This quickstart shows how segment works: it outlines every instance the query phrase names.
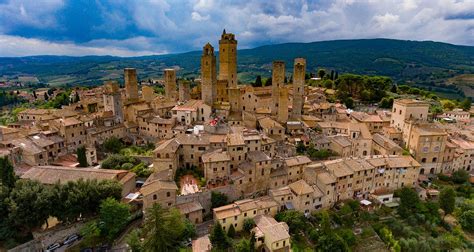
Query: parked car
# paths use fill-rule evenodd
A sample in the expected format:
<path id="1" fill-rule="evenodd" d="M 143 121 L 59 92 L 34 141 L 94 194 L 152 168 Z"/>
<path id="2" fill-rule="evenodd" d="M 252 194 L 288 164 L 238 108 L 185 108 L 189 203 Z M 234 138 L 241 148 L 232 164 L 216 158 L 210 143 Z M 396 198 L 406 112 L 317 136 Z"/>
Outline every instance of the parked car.
<path id="1" fill-rule="evenodd" d="M 51 244 L 46 248 L 46 252 L 52 252 L 61 247 L 61 244 L 59 243 L 53 243 L 55 244 Z"/>
<path id="2" fill-rule="evenodd" d="M 71 245 L 76 241 L 80 239 L 80 236 L 76 234 L 71 234 L 73 235 L 69 235 L 64 241 L 63 244 L 67 246 Z"/>

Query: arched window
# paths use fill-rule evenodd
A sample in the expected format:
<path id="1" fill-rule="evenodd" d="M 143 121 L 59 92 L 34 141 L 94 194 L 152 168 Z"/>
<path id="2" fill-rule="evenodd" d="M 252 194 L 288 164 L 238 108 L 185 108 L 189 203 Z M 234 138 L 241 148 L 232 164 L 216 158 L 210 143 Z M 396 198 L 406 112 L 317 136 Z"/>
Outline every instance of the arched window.
<path id="1" fill-rule="evenodd" d="M 424 174 L 424 169 L 423 167 L 420 171 L 420 174 Z"/>
<path id="2" fill-rule="evenodd" d="M 422 158 L 421 162 L 424 163 L 426 163 L 426 158 Z"/>
<path id="3" fill-rule="evenodd" d="M 433 163 L 437 162 L 437 158 L 435 156 L 432 160 Z"/>

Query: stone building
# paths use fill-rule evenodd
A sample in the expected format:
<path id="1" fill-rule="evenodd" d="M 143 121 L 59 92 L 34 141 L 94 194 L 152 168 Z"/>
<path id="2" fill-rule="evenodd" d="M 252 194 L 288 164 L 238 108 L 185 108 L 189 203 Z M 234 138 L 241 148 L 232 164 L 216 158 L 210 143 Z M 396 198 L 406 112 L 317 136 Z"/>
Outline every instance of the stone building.
<path id="1" fill-rule="evenodd" d="M 104 111 L 111 111 L 114 116 L 117 123 L 122 123 L 124 120 L 123 108 L 122 104 L 121 95 L 119 87 L 117 83 L 112 81 L 109 81 L 104 84 L 103 102 L 104 104 Z"/>
<path id="2" fill-rule="evenodd" d="M 291 119 L 296 120 L 300 120 L 302 115 L 304 100 L 304 94 L 306 62 L 305 58 L 296 58 L 294 63 L 293 84 L 293 104 L 292 108 Z"/>
<path id="3" fill-rule="evenodd" d="M 186 80 L 182 80 L 182 79 L 178 81 L 179 85 L 178 90 L 179 95 L 178 100 L 181 102 L 185 102 L 191 99 L 190 90 L 190 82 Z"/>
<path id="4" fill-rule="evenodd" d="M 176 90 L 176 70 L 174 69 L 166 69 L 164 70 L 165 86 L 165 94 L 166 98 L 172 101 L 174 101 L 177 99 Z"/>
<path id="5" fill-rule="evenodd" d="M 272 66 L 272 99 L 273 103 L 272 110 L 272 115 L 277 115 L 279 111 L 280 95 L 280 89 L 285 85 L 284 81 L 285 77 L 285 63 L 282 61 L 273 61 Z"/>
<path id="6" fill-rule="evenodd" d="M 134 68 L 125 68 L 124 71 L 125 92 L 125 96 L 128 102 L 134 102 L 138 101 L 139 97 L 138 96 L 138 87 L 136 69 Z"/>
<path id="7" fill-rule="evenodd" d="M 236 88 L 238 83 L 237 82 L 237 41 L 234 34 L 228 33 L 224 30 L 219 41 L 219 75 L 218 80 L 227 80 L 227 88 Z"/>
<path id="8" fill-rule="evenodd" d="M 212 106 L 214 102 L 217 97 L 217 82 L 216 61 L 216 57 L 214 54 L 214 49 L 211 44 L 207 43 L 203 48 L 203 53 L 201 57 L 201 98 L 204 102 L 210 106 Z"/>

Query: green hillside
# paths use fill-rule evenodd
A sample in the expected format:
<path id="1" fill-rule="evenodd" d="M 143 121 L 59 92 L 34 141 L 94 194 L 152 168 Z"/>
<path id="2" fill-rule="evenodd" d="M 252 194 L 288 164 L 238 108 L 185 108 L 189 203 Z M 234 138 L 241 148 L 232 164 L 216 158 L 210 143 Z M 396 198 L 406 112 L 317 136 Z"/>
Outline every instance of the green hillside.
<path id="1" fill-rule="evenodd" d="M 276 60 L 284 60 L 287 64 L 287 71 L 291 73 L 293 58 L 298 57 L 303 57 L 307 59 L 308 71 L 316 72 L 318 68 L 324 68 L 342 73 L 350 73 L 391 76 L 396 82 L 405 82 L 415 85 L 434 88 L 434 91 L 459 93 L 461 89 L 456 88 L 456 82 L 448 81 L 461 74 L 474 74 L 474 47 L 453 45 L 444 43 L 408 41 L 385 39 L 366 39 L 362 40 L 344 40 L 303 43 L 290 43 L 264 46 L 251 49 L 238 50 L 239 77 L 241 82 L 248 82 L 253 80 L 257 74 L 268 78 L 271 74 L 271 61 Z M 186 53 L 126 58 L 106 56 L 69 57 L 63 56 L 38 56 L 15 58 L 0 58 L 0 75 L 6 76 L 27 75 L 36 75 L 41 81 L 56 85 L 62 84 L 79 85 L 97 85 L 108 79 L 120 79 L 123 67 L 134 67 L 138 69 L 139 78 L 143 79 L 156 77 L 160 77 L 164 68 L 174 66 L 179 66 L 180 70 L 178 74 L 187 77 L 199 75 L 200 51 Z M 474 83 L 463 83 L 464 86 L 474 85 Z"/>

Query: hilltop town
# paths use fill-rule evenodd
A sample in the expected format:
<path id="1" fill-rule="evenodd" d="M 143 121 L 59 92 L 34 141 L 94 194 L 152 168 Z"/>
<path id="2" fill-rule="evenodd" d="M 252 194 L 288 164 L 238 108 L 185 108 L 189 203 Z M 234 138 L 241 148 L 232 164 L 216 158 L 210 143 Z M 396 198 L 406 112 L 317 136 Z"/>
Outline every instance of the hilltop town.
<path id="1" fill-rule="evenodd" d="M 13 119 L 0 128 L 1 168 L 7 172 L 10 167 L 14 177 L 3 171 L 1 200 L 7 199 L 0 209 L 6 218 L 0 225 L 22 230 L 7 239 L 13 240 L 20 234 L 31 239 L 16 239 L 14 251 L 35 250 L 63 251 L 72 244 L 70 251 L 104 246 L 122 251 L 150 251 L 150 244 L 157 246 L 154 251 L 166 251 L 180 247 L 195 251 L 227 250 L 244 251 L 303 251 L 308 248 L 323 251 L 367 250 L 372 251 L 408 251 L 421 245 L 410 239 L 416 226 L 420 242 L 432 243 L 441 248 L 471 250 L 474 215 L 472 196 L 474 157 L 474 110 L 451 107 L 432 110 L 435 97 L 414 92 L 371 103 L 361 102 L 357 95 L 337 96 L 340 91 L 364 93 L 348 84 L 320 85 L 327 78 L 336 83 L 335 74 L 313 76 L 307 72 L 307 58 L 295 58 L 293 62 L 279 61 L 276 52 L 268 85 L 249 85 L 238 81 L 237 36 L 224 30 L 220 38 L 217 52 L 209 42 L 202 49 L 200 79 L 180 79 L 178 68 L 170 66 L 159 81 L 139 81 L 136 68 L 123 69 L 123 88 L 117 81 L 106 81 L 99 87 L 72 89 L 67 96 L 61 88 L 23 95 L 33 104 L 37 101 L 57 101 L 56 96 L 72 100 L 51 108 L 30 106 L 17 111 Z M 127 215 L 121 226 L 107 229 L 106 208 L 124 210 L 124 215 L 112 215 L 115 222 Z M 167 244 L 151 239 L 149 235 L 157 235 L 146 226 L 160 221 L 161 237 Z M 381 92 L 403 93 L 391 82 Z M 49 197 L 51 206 L 37 201 L 42 197 Z M 80 188 L 90 188 L 91 201 Z M 194 231 L 189 236 L 180 236 L 189 229 Z M 405 232 L 395 224 L 408 226 Z M 447 208 L 443 203 L 454 201 Z M 100 234 L 92 232 L 94 226 Z"/>

